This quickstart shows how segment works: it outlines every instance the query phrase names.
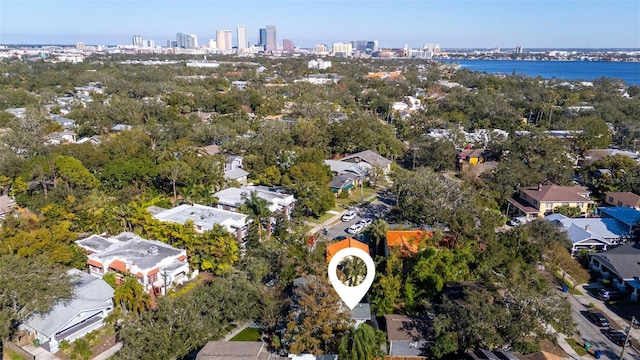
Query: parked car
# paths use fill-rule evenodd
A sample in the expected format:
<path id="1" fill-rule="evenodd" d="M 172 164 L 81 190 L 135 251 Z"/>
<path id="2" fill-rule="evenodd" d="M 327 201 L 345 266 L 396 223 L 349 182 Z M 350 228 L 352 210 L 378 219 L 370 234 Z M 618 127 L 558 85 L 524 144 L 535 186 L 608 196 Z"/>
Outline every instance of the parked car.
<path id="1" fill-rule="evenodd" d="M 601 289 L 598 294 L 600 299 L 604 301 L 617 300 L 623 299 L 626 295 L 624 293 L 612 290 L 606 289 Z"/>
<path id="2" fill-rule="evenodd" d="M 516 227 L 527 223 L 531 221 L 532 221 L 532 219 L 525 217 L 517 217 L 508 221 L 507 225 L 514 227 Z"/>
<path id="3" fill-rule="evenodd" d="M 369 218 L 364 218 L 360 220 L 355 224 L 362 224 L 365 228 L 372 224 L 373 220 Z"/>
<path id="4" fill-rule="evenodd" d="M 365 227 L 361 224 L 352 224 L 346 231 L 350 234 L 357 234 L 363 230 L 364 228 Z"/>
<path id="5" fill-rule="evenodd" d="M 610 325 L 608 320 L 607 319 L 601 312 L 595 311 L 587 311 L 586 316 L 586 317 L 596 325 L 600 327 L 607 327 Z"/>
<path id="6" fill-rule="evenodd" d="M 356 215 L 357 214 L 353 211 L 348 211 L 348 212 L 343 215 L 342 215 L 341 219 L 343 222 L 347 222 L 352 220 L 355 219 Z"/>
<path id="7" fill-rule="evenodd" d="M 627 340 L 627 336 L 621 331 L 613 329 L 603 329 L 602 331 L 605 336 L 611 341 L 615 344 L 619 346 L 629 346 L 631 343 Z M 626 343 L 625 345 L 625 341 L 626 339 Z"/>

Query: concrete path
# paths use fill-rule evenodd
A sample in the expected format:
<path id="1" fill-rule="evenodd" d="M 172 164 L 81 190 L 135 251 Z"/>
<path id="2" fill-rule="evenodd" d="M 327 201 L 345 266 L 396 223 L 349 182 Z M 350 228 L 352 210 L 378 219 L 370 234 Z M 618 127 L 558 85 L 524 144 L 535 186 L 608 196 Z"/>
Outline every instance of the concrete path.
<path id="1" fill-rule="evenodd" d="M 115 344 L 115 345 L 93 358 L 92 360 L 106 360 L 109 358 L 122 348 L 123 344 L 120 342 Z"/>
<path id="2" fill-rule="evenodd" d="M 35 360 L 59 360 L 59 358 L 53 354 L 45 350 L 44 348 L 40 347 L 36 347 L 31 344 L 27 345 L 21 347 L 28 352 L 35 356 Z"/>

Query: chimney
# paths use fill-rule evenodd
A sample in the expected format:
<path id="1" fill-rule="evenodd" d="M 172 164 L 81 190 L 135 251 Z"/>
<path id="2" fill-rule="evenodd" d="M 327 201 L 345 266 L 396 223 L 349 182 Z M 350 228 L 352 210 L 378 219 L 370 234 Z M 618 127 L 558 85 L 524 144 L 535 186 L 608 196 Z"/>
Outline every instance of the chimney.
<path id="1" fill-rule="evenodd" d="M 539 183 L 538 186 L 538 191 L 541 191 L 542 189 L 542 183 Z"/>

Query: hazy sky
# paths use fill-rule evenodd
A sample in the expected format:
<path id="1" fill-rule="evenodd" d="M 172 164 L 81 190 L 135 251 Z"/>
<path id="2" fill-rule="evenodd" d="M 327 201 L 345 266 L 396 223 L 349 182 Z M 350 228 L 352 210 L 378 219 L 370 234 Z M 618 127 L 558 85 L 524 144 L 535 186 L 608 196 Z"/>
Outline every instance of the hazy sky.
<path id="1" fill-rule="evenodd" d="M 504 0 L 500 1 L 468 0 L 253 0 L 50 0 L 0 0 L 0 44 L 74 44 L 80 41 L 90 44 L 131 44 L 131 35 L 138 34 L 163 46 L 179 32 L 198 34 L 198 41 L 202 45 L 215 36 L 215 29 L 230 29 L 236 43 L 236 24 L 247 24 L 250 43 L 256 43 L 259 28 L 269 25 L 276 25 L 279 45 L 284 38 L 292 39 L 297 46 L 310 47 L 318 43 L 328 43 L 355 40 L 378 40 L 380 47 L 400 47 L 405 44 L 415 48 L 426 43 L 438 43 L 444 48 L 475 47 L 495 47 L 512 48 L 518 45 L 528 48 L 543 47 L 567 47 L 580 48 L 617 47 L 640 48 L 640 0 Z"/>

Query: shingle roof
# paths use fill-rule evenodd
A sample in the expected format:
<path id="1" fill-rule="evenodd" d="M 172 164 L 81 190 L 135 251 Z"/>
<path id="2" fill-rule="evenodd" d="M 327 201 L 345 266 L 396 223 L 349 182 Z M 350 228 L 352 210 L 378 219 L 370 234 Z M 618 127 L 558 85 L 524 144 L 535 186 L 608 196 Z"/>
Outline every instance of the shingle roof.
<path id="1" fill-rule="evenodd" d="M 343 174 L 334 176 L 329 184 L 330 189 L 331 188 L 338 189 L 342 189 L 347 185 L 350 183 L 353 184 L 353 183 L 357 177 L 356 175 L 350 173 L 347 173 Z"/>
<path id="2" fill-rule="evenodd" d="M 631 192 L 606 192 L 605 194 L 606 198 L 604 199 L 608 199 L 609 196 L 612 196 L 622 201 L 623 202 L 628 204 L 634 207 L 636 207 L 640 206 L 640 196 L 635 194 Z M 615 205 L 617 204 L 612 204 Z"/>
<path id="3" fill-rule="evenodd" d="M 67 273 L 74 278 L 73 282 L 74 288 L 74 296 L 69 302 L 60 302 L 53 307 L 50 312 L 44 315 L 35 315 L 25 322 L 26 325 L 47 337 L 51 337 L 71 323 L 78 323 L 94 315 L 98 312 L 110 305 L 110 301 L 115 291 L 104 281 L 89 274 L 75 269 L 70 269 Z"/>
<path id="4" fill-rule="evenodd" d="M 587 187 L 577 186 L 542 185 L 541 186 L 531 187 L 520 189 L 523 193 L 539 202 L 588 202 L 592 201 L 587 197 L 590 193 Z"/>
<path id="5" fill-rule="evenodd" d="M 198 353 L 195 360 L 254 360 L 267 359 L 269 358 L 269 354 L 264 343 L 260 342 L 241 341 L 237 342 L 223 341 L 209 341 Z"/>
<path id="6" fill-rule="evenodd" d="M 347 156 L 340 161 L 347 161 L 358 158 L 372 165 L 376 165 L 383 168 L 391 164 L 391 161 L 383 157 L 374 151 L 370 150 L 367 150 Z"/>
<path id="7" fill-rule="evenodd" d="M 627 280 L 636 277 L 640 277 L 640 244 L 633 242 L 629 242 L 625 244 L 604 252 L 592 255 L 592 258 L 597 260 L 610 270 L 617 274 L 621 278 Z"/>

